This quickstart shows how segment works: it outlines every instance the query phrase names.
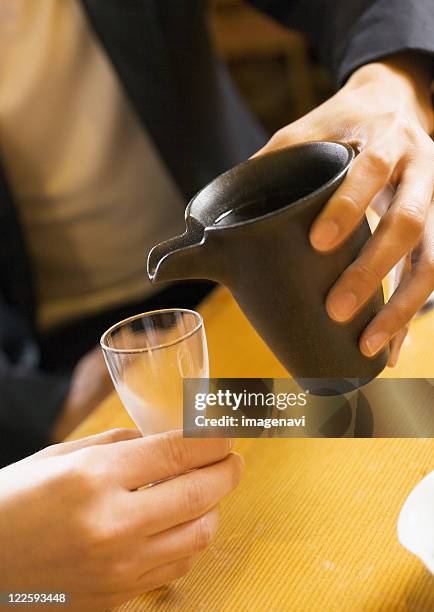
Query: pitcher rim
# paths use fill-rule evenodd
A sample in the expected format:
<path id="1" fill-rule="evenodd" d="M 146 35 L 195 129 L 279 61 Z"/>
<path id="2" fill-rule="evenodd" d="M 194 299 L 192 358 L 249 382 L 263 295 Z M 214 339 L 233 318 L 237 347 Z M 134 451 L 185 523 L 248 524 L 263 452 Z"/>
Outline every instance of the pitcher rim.
<path id="1" fill-rule="evenodd" d="M 344 142 L 318 140 L 320 141 L 308 141 L 285 147 L 282 147 L 264 155 L 271 156 L 286 150 L 321 144 L 339 145 L 346 149 L 348 157 L 342 169 L 335 174 L 325 183 L 318 188 L 312 191 L 307 195 L 293 201 L 282 207 L 251 219 L 236 222 L 220 226 L 216 225 L 207 225 L 203 226 L 205 232 L 218 232 L 241 227 L 272 218 L 293 209 L 297 209 L 308 199 L 325 191 L 345 174 L 355 157 L 356 153 L 352 145 Z M 250 158 L 219 175 L 212 180 L 193 196 L 188 205 L 185 212 L 185 219 L 189 216 L 192 205 L 208 187 L 241 166 L 249 164 L 261 158 L 257 158 Z M 191 217 L 198 220 L 200 222 L 196 217 Z"/>

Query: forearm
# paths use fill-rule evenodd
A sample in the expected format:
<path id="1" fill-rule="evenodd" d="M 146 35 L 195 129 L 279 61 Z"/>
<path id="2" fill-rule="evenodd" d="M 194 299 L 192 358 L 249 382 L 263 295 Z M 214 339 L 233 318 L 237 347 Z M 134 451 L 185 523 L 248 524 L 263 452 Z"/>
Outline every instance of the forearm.
<path id="1" fill-rule="evenodd" d="M 337 84 L 342 84 L 361 66 L 379 62 L 384 64 L 387 60 L 381 58 L 396 57 L 400 54 L 420 53 L 432 58 L 434 54 L 434 3 L 430 0 L 314 0 L 307 3 L 300 0 L 248 0 L 253 4 L 287 26 L 304 33 L 312 45 L 316 49 L 322 63 L 328 66 Z M 410 64 L 410 72 L 414 68 Z"/>

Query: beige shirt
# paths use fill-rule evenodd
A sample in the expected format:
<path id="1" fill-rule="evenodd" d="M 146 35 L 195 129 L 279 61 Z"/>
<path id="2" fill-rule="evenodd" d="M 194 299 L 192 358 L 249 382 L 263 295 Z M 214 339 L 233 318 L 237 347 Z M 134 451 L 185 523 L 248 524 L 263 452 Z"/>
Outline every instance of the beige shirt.
<path id="1" fill-rule="evenodd" d="M 141 127 L 125 96 L 114 70 L 91 30 L 78 0 L 0 0 L 0 149 L 16 200 L 30 251 L 39 301 L 39 323 L 43 329 L 101 309 L 142 298 L 152 291 L 145 273 L 147 253 L 153 244 L 184 229 L 182 198 L 149 137 Z"/>

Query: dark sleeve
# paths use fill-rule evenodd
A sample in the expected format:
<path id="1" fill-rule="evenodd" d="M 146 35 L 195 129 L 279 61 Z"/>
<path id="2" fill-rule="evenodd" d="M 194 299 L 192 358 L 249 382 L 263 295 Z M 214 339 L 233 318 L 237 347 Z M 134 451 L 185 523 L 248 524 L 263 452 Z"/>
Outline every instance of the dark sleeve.
<path id="1" fill-rule="evenodd" d="M 418 51 L 430 55 L 434 54 L 434 0 L 249 0 L 252 4 L 286 25 L 304 33 L 317 51 L 322 62 L 330 68 L 337 83 L 341 85 L 355 69 L 365 64 L 401 51 Z"/>
<path id="2" fill-rule="evenodd" d="M 50 443 L 49 435 L 55 420 L 60 411 L 68 391 L 70 382 L 69 377 L 47 375 L 37 369 L 37 352 L 34 344 L 19 320 L 0 300 L 0 468 L 39 450 Z"/>
<path id="3" fill-rule="evenodd" d="M 0 377 L 0 468 L 31 454 L 50 444 L 49 433 L 62 406 L 69 388 L 69 382 L 67 378 L 45 375 L 37 371 L 24 373 L 9 367 Z"/>

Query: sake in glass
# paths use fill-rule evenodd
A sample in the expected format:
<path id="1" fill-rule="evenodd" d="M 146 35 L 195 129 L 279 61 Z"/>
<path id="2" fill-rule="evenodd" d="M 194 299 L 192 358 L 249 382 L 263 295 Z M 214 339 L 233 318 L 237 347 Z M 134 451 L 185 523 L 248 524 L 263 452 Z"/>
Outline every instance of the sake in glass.
<path id="1" fill-rule="evenodd" d="M 135 315 L 114 325 L 103 334 L 100 342 L 108 369 L 118 394 L 127 411 L 144 436 L 173 429 L 182 428 L 183 422 L 183 382 L 185 378 L 208 378 L 209 372 L 207 344 L 202 316 L 195 311 L 184 309 L 165 309 Z"/>

